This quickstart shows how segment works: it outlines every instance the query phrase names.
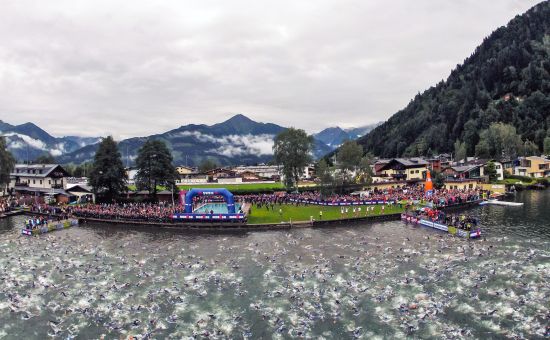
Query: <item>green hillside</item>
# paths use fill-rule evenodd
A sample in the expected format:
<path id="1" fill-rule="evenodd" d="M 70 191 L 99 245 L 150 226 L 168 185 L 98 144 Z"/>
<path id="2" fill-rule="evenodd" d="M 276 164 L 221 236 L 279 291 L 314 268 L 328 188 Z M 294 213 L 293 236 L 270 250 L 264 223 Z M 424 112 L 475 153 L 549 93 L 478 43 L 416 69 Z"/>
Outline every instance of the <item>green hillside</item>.
<path id="1" fill-rule="evenodd" d="M 526 13 L 511 20 L 506 27 L 499 28 L 486 38 L 470 57 L 452 71 L 448 79 L 418 95 L 402 110 L 393 115 L 388 121 L 357 141 L 367 150 L 383 157 L 428 155 L 434 153 L 453 152 L 456 140 L 464 142 L 468 155 L 473 155 L 483 130 L 487 130 L 492 123 L 501 122 L 514 126 L 523 143 L 533 142 L 539 151 L 543 151 L 544 139 L 550 136 L 550 1 L 545 1 L 532 8 Z"/>

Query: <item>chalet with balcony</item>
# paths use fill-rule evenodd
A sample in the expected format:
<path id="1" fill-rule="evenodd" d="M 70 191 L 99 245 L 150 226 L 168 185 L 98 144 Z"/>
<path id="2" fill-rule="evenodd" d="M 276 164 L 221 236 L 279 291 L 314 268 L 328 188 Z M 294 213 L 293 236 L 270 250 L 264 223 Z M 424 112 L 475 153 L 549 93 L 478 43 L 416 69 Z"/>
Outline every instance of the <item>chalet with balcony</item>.
<path id="1" fill-rule="evenodd" d="M 60 164 L 33 164 L 29 165 L 25 164 L 17 164 L 10 176 L 13 188 L 25 188 L 23 187 L 31 188 L 54 189 L 64 189 L 66 184 L 65 178 L 69 177 L 68 173 Z"/>
<path id="2" fill-rule="evenodd" d="M 421 158 L 393 158 L 377 170 L 377 176 L 386 177 L 396 180 L 405 180 L 410 181 L 417 180 L 421 180 L 425 178 L 430 163 Z"/>
<path id="3" fill-rule="evenodd" d="M 40 201 L 44 201 L 44 197 L 48 197 L 50 201 L 55 200 L 60 203 L 65 203 L 70 201 L 73 196 L 67 189 L 67 179 L 69 176 L 68 172 L 59 164 L 17 164 L 10 176 L 10 186 L 13 190 L 12 194 L 19 197 L 24 196 L 33 197 Z"/>

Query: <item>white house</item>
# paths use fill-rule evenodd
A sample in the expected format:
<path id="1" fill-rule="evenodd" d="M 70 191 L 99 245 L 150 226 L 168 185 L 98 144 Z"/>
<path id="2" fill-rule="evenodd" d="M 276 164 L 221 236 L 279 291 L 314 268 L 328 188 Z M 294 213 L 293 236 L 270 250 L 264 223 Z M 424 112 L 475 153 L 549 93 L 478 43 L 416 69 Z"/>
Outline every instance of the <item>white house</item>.
<path id="1" fill-rule="evenodd" d="M 66 188 L 66 183 L 65 178 L 69 176 L 68 172 L 58 164 L 33 164 L 29 165 L 25 164 L 17 164 L 10 176 L 11 182 L 11 186 L 18 190 L 18 188 L 29 188 L 52 189 L 62 189 Z"/>

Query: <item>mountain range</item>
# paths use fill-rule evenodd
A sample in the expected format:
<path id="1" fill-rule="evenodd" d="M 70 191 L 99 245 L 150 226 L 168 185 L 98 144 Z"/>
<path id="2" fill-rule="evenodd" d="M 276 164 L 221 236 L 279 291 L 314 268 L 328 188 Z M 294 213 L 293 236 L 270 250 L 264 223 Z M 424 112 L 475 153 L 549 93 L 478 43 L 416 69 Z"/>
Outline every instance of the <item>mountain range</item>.
<path id="1" fill-rule="evenodd" d="M 19 125 L 12 125 L 0 120 L 0 134 L 6 138 L 8 148 L 17 160 L 23 161 L 36 159 L 36 158 L 45 154 L 49 154 L 55 157 L 72 152 L 88 145 L 97 143 L 101 138 L 89 137 L 68 136 L 56 138 L 51 135 L 33 123 L 27 123 Z"/>
<path id="2" fill-rule="evenodd" d="M 344 141 L 349 140 L 354 140 L 358 138 L 362 137 L 369 133 L 373 129 L 382 124 L 382 122 L 357 128 L 353 128 L 343 129 L 339 127 L 333 127 L 327 128 L 313 135 L 316 139 L 321 141 L 332 149 L 339 147 Z"/>
<path id="3" fill-rule="evenodd" d="M 451 72 L 448 78 L 413 98 L 408 105 L 358 141 L 367 150 L 380 157 L 419 156 L 454 151 L 455 143 L 464 145 L 468 156 L 472 156 L 477 152 L 476 148 L 484 131 L 494 123 L 505 123 L 514 127 L 525 145 L 534 145 L 542 152 L 545 139 L 550 137 L 550 1 L 543 1 L 523 14 L 515 17 L 505 26 L 497 29 L 485 39 L 465 61 Z"/>
<path id="4" fill-rule="evenodd" d="M 119 142 L 119 149 L 125 164 L 132 165 L 139 149 L 147 139 L 152 138 L 164 141 L 172 152 L 175 164 L 199 165 L 204 159 L 209 159 L 220 165 L 252 164 L 269 162 L 272 158 L 273 137 L 287 128 L 275 124 L 255 122 L 242 114 L 238 114 L 223 122 L 214 125 L 194 124 L 185 125 L 173 130 L 150 136 L 130 138 Z M 8 143 L 8 148 L 18 160 L 33 160 L 42 155 L 48 153 L 56 157 L 57 161 L 63 164 L 79 164 L 92 160 L 95 154 L 100 138 L 67 136 L 58 138 L 52 136 L 31 122 L 15 126 L 0 121 L 0 135 L 5 135 Z M 354 139 L 370 130 L 373 126 L 368 126 L 361 128 L 351 129 L 329 128 L 322 131 L 314 136 L 314 147 L 313 154 L 315 158 L 319 158 L 330 152 L 347 139 Z"/>

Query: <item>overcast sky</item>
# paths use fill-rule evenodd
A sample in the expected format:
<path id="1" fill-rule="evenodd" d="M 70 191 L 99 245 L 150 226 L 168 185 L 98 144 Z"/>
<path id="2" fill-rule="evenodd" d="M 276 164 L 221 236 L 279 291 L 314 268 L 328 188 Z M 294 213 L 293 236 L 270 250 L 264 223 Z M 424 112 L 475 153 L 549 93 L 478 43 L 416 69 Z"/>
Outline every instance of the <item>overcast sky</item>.
<path id="1" fill-rule="evenodd" d="M 120 138 L 158 133 L 190 123 L 214 123 L 222 121 L 237 113 L 242 113 L 255 120 L 302 128 L 311 133 L 330 126 L 360 126 L 386 119 L 409 102 L 413 96 L 448 76 L 451 69 L 464 60 L 488 34 L 539 2 L 527 0 L 356 0 L 311 0 L 152 1 L 78 0 L 52 1 L 0 0 L 0 120 L 15 124 L 31 121 L 55 135 L 113 136 Z"/>

